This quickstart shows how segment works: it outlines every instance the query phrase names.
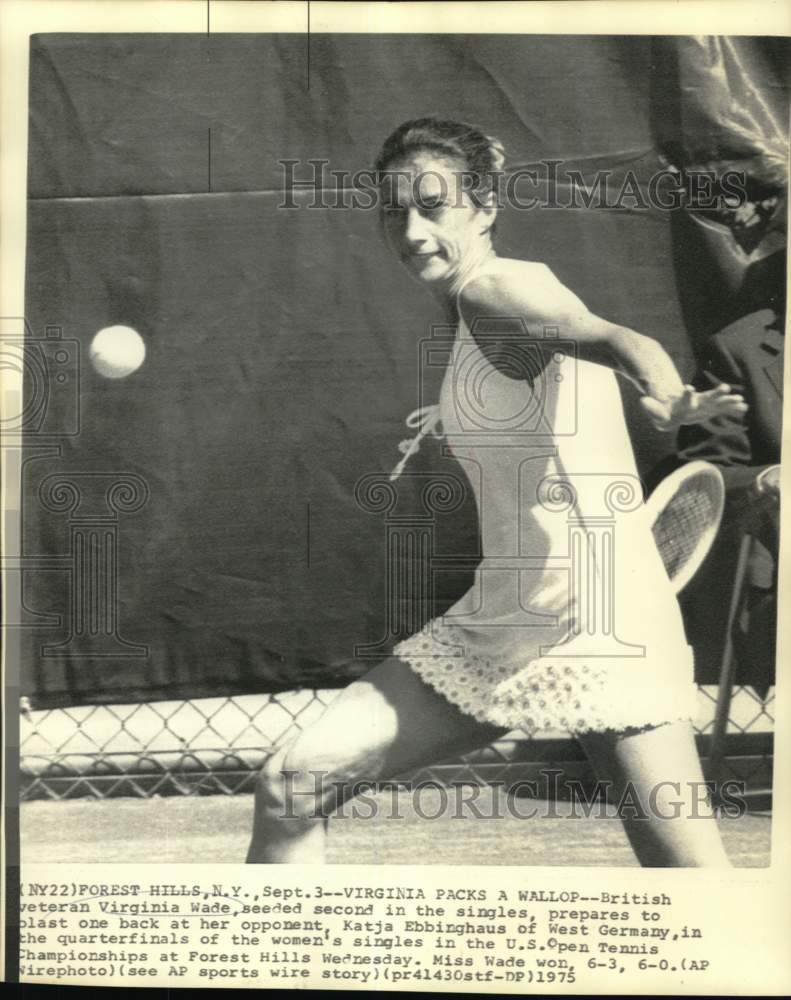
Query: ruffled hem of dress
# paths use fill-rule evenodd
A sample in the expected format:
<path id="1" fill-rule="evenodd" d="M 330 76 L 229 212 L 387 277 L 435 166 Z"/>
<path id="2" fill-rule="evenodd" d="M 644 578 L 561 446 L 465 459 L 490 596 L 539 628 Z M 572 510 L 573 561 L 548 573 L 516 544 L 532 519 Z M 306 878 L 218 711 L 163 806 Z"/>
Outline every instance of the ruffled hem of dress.
<path id="1" fill-rule="evenodd" d="M 697 708 L 697 688 L 694 682 L 689 648 L 685 663 L 675 665 L 684 672 L 667 676 L 667 662 L 657 666 L 658 684 L 647 684 L 652 675 L 646 663 L 629 658 L 602 660 L 547 655 L 518 664 L 472 654 L 463 655 L 463 637 L 456 629 L 436 621 L 429 623 L 418 633 L 397 644 L 392 652 L 411 667 L 424 681 L 453 704 L 482 723 L 533 733 L 544 730 L 575 732 L 626 731 L 694 718 Z M 434 630 L 440 631 L 445 639 L 439 639 Z"/>

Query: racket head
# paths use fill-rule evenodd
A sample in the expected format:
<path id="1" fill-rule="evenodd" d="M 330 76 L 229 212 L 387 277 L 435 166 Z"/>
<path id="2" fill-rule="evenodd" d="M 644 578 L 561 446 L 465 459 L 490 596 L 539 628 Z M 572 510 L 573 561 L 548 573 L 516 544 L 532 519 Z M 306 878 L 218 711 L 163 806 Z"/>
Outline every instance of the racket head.
<path id="1" fill-rule="evenodd" d="M 675 592 L 679 593 L 691 580 L 709 553 L 720 526 L 725 502 L 725 489 L 722 473 L 715 465 L 699 460 L 684 465 L 662 480 L 646 502 L 655 542 Z"/>

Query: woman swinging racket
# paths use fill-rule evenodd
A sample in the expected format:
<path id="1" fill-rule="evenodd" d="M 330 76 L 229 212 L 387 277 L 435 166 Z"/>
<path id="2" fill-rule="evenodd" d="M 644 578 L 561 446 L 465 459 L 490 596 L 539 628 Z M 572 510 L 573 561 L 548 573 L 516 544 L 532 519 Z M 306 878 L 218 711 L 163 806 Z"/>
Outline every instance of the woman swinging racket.
<path id="1" fill-rule="evenodd" d="M 657 341 L 595 316 L 542 263 L 497 257 L 491 237 L 496 213 L 494 179 L 504 160 L 502 145 L 469 124 L 422 118 L 403 124 L 386 140 L 376 164 L 382 198 L 382 220 L 388 245 L 412 275 L 458 311 L 458 332 L 437 405 L 419 412 L 422 427 L 393 474 L 398 476 L 423 435 L 438 427 L 467 475 L 478 504 L 483 555 L 473 586 L 450 610 L 395 647 L 392 656 L 341 692 L 318 721 L 270 758 L 257 780 L 250 862 L 319 862 L 324 859 L 325 817 L 337 803 L 338 789 L 389 777 L 486 744 L 512 730 L 563 729 L 577 736 L 598 776 L 617 800 L 628 788 L 638 795 L 643 810 L 621 818 L 632 846 L 643 866 L 722 866 L 728 864 L 713 815 L 700 816 L 702 777 L 690 720 L 696 708 L 693 666 L 675 594 L 655 546 L 639 495 L 616 516 L 610 577 L 602 584 L 604 563 L 588 560 L 594 571 L 583 579 L 569 569 L 569 509 L 591 539 L 607 485 L 622 493 L 639 481 L 614 371 L 640 386 L 643 409 L 656 426 L 669 430 L 747 408 L 725 385 L 701 394 L 683 385 L 671 359 Z M 522 319 L 526 331 L 552 328 L 576 347 L 576 360 L 539 345 L 521 378 L 500 349 L 489 350 L 471 334 L 479 318 Z M 584 626 L 596 602 L 591 587 L 609 594 L 613 623 L 597 636 Z M 529 553 L 530 568 L 516 573 L 507 558 Z M 517 415 L 530 414 L 532 439 L 526 440 Z M 569 414 L 576 414 L 573 434 L 568 429 Z"/>

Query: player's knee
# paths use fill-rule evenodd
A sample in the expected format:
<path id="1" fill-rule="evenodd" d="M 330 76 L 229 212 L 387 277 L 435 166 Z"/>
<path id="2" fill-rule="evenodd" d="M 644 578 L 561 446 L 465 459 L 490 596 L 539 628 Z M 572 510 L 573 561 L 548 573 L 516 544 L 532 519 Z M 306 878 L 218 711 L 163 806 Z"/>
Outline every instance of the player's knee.
<path id="1" fill-rule="evenodd" d="M 293 819 L 313 819 L 322 817 L 331 797 L 332 787 L 319 766 L 312 766 L 312 762 L 304 758 L 297 748 L 287 747 L 275 751 L 264 764 L 256 779 L 256 795 L 260 804 L 270 812 L 275 812 L 280 818 Z"/>

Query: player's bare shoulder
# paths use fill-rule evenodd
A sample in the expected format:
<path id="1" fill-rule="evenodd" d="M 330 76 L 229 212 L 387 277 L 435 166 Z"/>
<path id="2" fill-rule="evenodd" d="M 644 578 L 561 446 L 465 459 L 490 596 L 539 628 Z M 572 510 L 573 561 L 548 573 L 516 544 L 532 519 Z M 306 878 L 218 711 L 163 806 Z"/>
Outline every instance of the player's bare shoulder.
<path id="1" fill-rule="evenodd" d="M 478 348 L 494 369 L 510 379 L 530 382 L 546 366 L 547 358 L 540 342 L 530 347 L 547 309 L 541 304 L 552 300 L 552 286 L 559 284 L 547 265 L 541 262 L 498 258 L 497 264 L 468 282 L 458 299 L 461 316 Z"/>
<path id="2" fill-rule="evenodd" d="M 559 280 L 544 262 L 502 258 L 498 258 L 498 266 L 474 278 L 467 283 L 460 294 L 459 303 L 462 316 L 468 324 L 481 316 L 501 316 L 544 317 L 559 309 L 566 309 L 575 297 Z"/>
<path id="3" fill-rule="evenodd" d="M 496 258 L 496 267 L 489 268 L 469 281 L 462 290 L 461 297 L 463 301 L 473 302 L 487 299 L 496 294 L 513 294 L 515 290 L 522 290 L 550 285 L 557 280 L 548 266 L 544 262 L 507 258 Z"/>

